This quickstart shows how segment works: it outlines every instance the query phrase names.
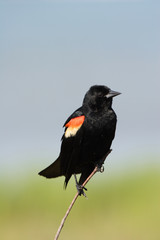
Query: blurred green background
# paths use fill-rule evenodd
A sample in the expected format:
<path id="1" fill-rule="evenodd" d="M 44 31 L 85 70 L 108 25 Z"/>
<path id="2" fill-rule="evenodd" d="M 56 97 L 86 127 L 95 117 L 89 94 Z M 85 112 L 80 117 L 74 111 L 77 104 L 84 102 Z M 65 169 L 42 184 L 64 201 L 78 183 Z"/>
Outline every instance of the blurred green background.
<path id="1" fill-rule="evenodd" d="M 79 197 L 72 210 L 65 224 L 59 239 L 117 239 L 156 240 L 160 239 L 159 221 L 160 217 L 160 193 L 159 189 L 160 183 L 160 169 L 156 168 L 147 168 L 137 172 L 131 171 L 124 174 L 120 174 L 112 175 L 107 171 L 102 174 L 96 174 L 88 184 L 87 199 L 83 197 Z M 0 221 L 0 225 L 1 239 L 13 239 L 17 240 L 24 239 L 53 239 L 63 216 L 67 209 L 76 191 L 73 179 L 65 192 L 62 188 L 63 184 L 63 179 L 56 179 L 48 181 L 45 179 L 29 176 L 15 182 L 1 184 L 0 187 L 1 196 L 0 201 L 0 210 L 1 214 Z"/>
<path id="2" fill-rule="evenodd" d="M 53 239 L 55 233 L 65 212 L 75 193 L 75 184 L 72 180 L 65 192 L 63 188 L 63 178 L 48 180 L 41 178 L 37 173 L 56 159 L 59 153 L 60 141 L 63 131 L 62 127 L 68 116 L 81 105 L 83 97 L 90 86 L 96 84 L 103 84 L 122 94 L 114 99 L 113 107 L 118 117 L 116 136 L 112 146 L 113 151 L 105 162 L 105 171 L 102 175 L 97 173 L 87 186 L 88 201 L 83 196 L 78 199 L 63 229 L 60 239 L 81 239 L 140 240 L 160 240 L 159 224 L 160 220 L 160 136 L 159 132 L 160 114 L 159 110 L 160 96 L 159 92 L 160 86 L 160 33 L 159 29 L 160 15 L 160 1 L 124 0 L 74 0 L 40 0 L 25 1 L 15 0 L 0 0 L 0 7 L 0 107 L 1 112 L 0 123 L 0 239 L 4 240 L 33 239 Z"/>

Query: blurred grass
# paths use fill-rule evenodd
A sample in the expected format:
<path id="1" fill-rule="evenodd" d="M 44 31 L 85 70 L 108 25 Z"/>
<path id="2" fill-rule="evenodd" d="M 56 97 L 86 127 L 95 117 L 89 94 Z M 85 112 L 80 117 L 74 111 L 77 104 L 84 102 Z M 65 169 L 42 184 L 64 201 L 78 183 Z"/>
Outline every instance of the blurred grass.
<path id="1" fill-rule="evenodd" d="M 83 239 L 89 239 L 132 240 L 160 240 L 160 230 L 159 226 L 160 218 L 160 169 L 153 169 L 139 170 L 138 173 L 131 171 L 124 175 L 120 175 L 112 177 L 103 174 L 103 178 L 100 174 L 95 175 L 88 185 L 87 200 L 83 197 L 79 197 L 67 220 L 61 234 L 60 239 L 74 239 L 78 240 Z M 48 180 L 38 176 L 32 177 L 28 175 L 24 180 L 8 182 L 1 178 L 0 187 L 1 196 L 0 199 L 0 239 L 5 240 L 11 239 L 14 240 L 42 239 L 49 240 L 53 239 L 62 218 L 76 191 L 72 180 L 66 191 L 63 191 L 63 178 Z"/>

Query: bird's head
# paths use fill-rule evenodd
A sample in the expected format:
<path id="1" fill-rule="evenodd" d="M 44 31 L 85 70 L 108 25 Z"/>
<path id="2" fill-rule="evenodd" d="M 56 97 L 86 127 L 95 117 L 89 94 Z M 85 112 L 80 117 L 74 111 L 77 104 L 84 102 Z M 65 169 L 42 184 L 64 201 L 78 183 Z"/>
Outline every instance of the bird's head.
<path id="1" fill-rule="evenodd" d="M 89 106 L 93 111 L 97 111 L 105 107 L 110 108 L 112 104 L 112 98 L 120 94 L 121 93 L 112 90 L 106 86 L 100 85 L 93 85 L 86 94 L 83 101 L 83 105 L 85 106 Z"/>

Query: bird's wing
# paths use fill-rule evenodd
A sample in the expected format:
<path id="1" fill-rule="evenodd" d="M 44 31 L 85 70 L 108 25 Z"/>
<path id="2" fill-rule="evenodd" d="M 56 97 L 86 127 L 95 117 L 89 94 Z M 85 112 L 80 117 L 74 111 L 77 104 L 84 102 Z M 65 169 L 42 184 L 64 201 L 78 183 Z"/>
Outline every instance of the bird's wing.
<path id="1" fill-rule="evenodd" d="M 83 116 L 84 114 L 81 106 L 80 108 L 79 108 L 71 114 L 65 122 L 63 126 L 64 128 L 66 125 L 70 120 L 80 116 Z"/>
<path id="2" fill-rule="evenodd" d="M 81 147 L 81 143 L 83 138 L 83 125 L 85 118 L 84 114 L 83 113 L 82 108 L 79 108 L 68 118 L 64 125 L 65 129 L 64 134 L 62 138 L 61 152 L 60 153 L 61 169 L 64 176 L 65 174 L 65 186 L 67 186 L 67 184 L 71 176 L 75 171 L 77 165 L 76 162 L 78 161 L 80 154 Z"/>
<path id="3" fill-rule="evenodd" d="M 66 138 L 75 136 L 77 132 L 81 127 L 82 126 L 85 119 L 85 117 L 80 107 L 78 110 L 77 110 L 68 118 L 63 127 L 65 127 L 65 132 L 63 136 L 63 138 Z"/>

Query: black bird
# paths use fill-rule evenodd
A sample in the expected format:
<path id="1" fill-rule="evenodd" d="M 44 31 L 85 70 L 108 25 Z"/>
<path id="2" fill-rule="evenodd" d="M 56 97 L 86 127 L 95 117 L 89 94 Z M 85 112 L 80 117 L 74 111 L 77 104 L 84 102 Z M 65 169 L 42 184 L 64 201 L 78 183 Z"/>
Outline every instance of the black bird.
<path id="1" fill-rule="evenodd" d="M 77 174 L 81 173 L 79 184 L 80 187 L 86 179 L 94 169 L 97 164 L 100 168 L 103 163 L 106 156 L 110 149 L 113 138 L 114 140 L 117 119 L 116 115 L 112 108 L 112 99 L 121 93 L 113 91 L 111 89 L 105 86 L 100 85 L 96 85 L 91 87 L 85 95 L 82 106 L 75 111 L 66 121 L 64 125 L 65 129 L 64 134 L 62 137 L 62 141 L 61 148 L 59 156 L 56 161 L 46 168 L 38 174 L 48 178 L 53 178 L 61 176 L 65 176 L 65 187 L 67 187 L 68 182 L 73 174 Z"/>

